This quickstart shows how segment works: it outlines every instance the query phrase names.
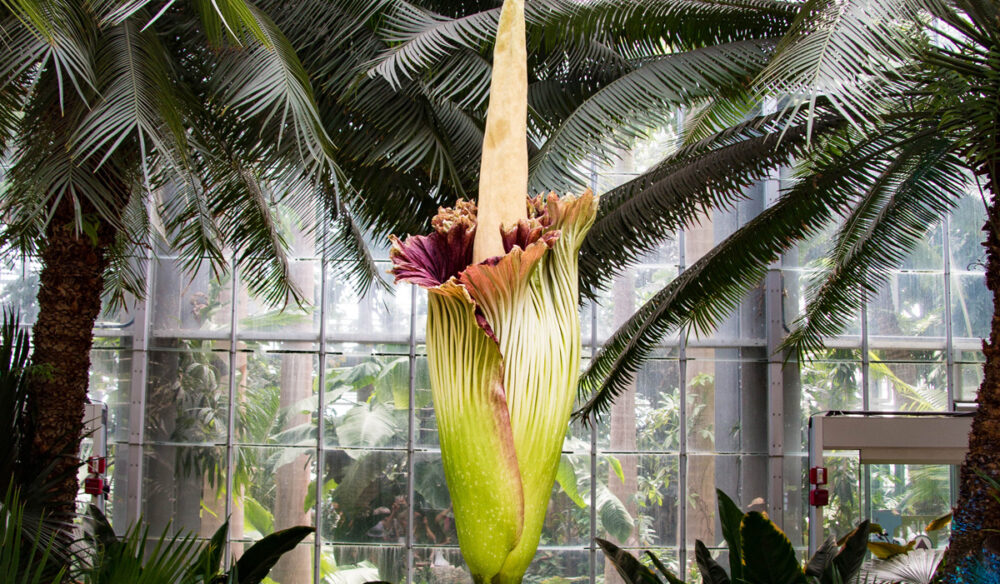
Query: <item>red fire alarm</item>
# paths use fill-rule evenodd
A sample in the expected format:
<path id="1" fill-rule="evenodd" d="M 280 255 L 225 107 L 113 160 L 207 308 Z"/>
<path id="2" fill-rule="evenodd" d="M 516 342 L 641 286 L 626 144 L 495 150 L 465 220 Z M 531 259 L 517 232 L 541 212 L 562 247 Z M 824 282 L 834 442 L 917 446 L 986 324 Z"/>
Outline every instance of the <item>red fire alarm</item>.
<path id="1" fill-rule="evenodd" d="M 827 467 L 811 467 L 809 470 L 809 484 L 821 485 L 827 483 Z"/>
<path id="2" fill-rule="evenodd" d="M 85 478 L 84 481 L 84 490 L 87 495 L 96 495 L 98 496 L 105 495 L 105 486 L 104 479 L 99 476 L 92 475 Z"/>
<path id="3" fill-rule="evenodd" d="M 90 457 L 88 460 L 88 472 L 92 474 L 104 474 L 106 471 L 107 459 L 104 457 Z"/>
<path id="4" fill-rule="evenodd" d="M 827 505 L 829 502 L 829 492 L 825 489 L 815 488 L 810 490 L 809 495 L 809 505 L 818 507 Z"/>

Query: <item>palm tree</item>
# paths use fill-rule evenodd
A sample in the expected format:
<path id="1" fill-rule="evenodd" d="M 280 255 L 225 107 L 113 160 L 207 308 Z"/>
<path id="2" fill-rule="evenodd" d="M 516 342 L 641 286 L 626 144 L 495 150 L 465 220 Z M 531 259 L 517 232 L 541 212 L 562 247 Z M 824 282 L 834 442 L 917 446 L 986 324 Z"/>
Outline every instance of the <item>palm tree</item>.
<path id="1" fill-rule="evenodd" d="M 290 40 L 313 77 L 323 121 L 337 147 L 339 163 L 353 190 L 339 200 L 358 229 L 379 236 L 426 231 L 437 208 L 476 192 L 490 77 L 492 44 L 500 11 L 500 1 L 390 0 L 362 3 L 350 0 L 279 2 L 264 5 Z M 529 191 L 580 191 L 589 185 L 590 160 L 612 161 L 636 138 L 672 119 L 671 105 L 686 105 L 703 96 L 704 88 L 736 88 L 765 63 L 767 54 L 795 13 L 784 1 L 760 0 L 722 5 L 713 2 L 668 0 L 648 2 L 541 0 L 526 5 L 529 64 Z"/>
<path id="2" fill-rule="evenodd" d="M 30 402 L 31 474 L 53 464 L 57 472 L 76 467 L 87 386 L 92 330 L 106 289 L 111 305 L 124 303 L 127 293 L 142 294 L 143 257 L 155 231 L 163 230 L 191 270 L 206 259 L 216 271 L 225 268 L 228 253 L 246 267 L 250 290 L 278 303 L 299 296 L 290 279 L 284 236 L 277 228 L 272 206 L 278 201 L 299 206 L 316 192 L 333 198 L 334 167 L 330 140 L 321 125 L 308 77 L 286 38 L 264 12 L 249 2 L 230 0 L 158 6 L 148 2 L 29 0 L 2 4 L 0 32 L 5 47 L 0 57 L 0 145 L 11 164 L 0 202 L 4 222 L 0 242 L 5 254 L 37 254 L 42 264 L 38 320 L 34 326 Z M 55 490 L 55 512 L 72 512 L 78 485 L 73 471 Z"/>
<path id="3" fill-rule="evenodd" d="M 716 247 L 650 300 L 611 338 L 583 378 L 582 387 L 598 391 L 580 412 L 585 417 L 603 412 L 663 333 L 681 326 L 704 332 L 722 319 L 763 276 L 768 266 L 793 244 L 834 224 L 837 231 L 824 268 L 808 290 L 808 305 L 783 344 L 790 356 L 802 358 L 821 347 L 824 337 L 840 332 L 866 299 L 872 298 L 899 264 L 969 189 L 980 189 L 986 206 L 986 285 L 993 294 L 995 312 L 989 340 L 984 343 L 985 372 L 961 477 L 947 564 L 952 569 L 981 548 L 986 534 L 1000 527 L 1000 505 L 977 472 L 996 479 L 1000 474 L 1000 281 L 1000 225 L 998 147 L 1000 143 L 1000 26 L 997 1 L 868 2 L 815 0 L 804 3 L 765 69 L 759 71 L 752 93 L 709 100 L 694 114 L 687 145 L 644 176 L 607 195 L 586 247 L 582 277 L 592 290 L 629 264 L 656 239 L 693 217 L 693 204 L 724 204 L 740 195 L 741 186 L 794 157 L 799 159 L 799 178 L 776 203 Z M 754 106 L 765 98 L 778 102 L 777 113 L 763 114 Z"/>

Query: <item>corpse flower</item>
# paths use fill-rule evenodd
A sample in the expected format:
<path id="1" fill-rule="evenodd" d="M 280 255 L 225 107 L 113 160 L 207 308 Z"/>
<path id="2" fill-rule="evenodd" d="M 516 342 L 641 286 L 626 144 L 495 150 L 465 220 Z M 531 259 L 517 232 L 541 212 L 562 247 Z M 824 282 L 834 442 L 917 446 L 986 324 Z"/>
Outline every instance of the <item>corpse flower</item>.
<path id="1" fill-rule="evenodd" d="M 578 252 L 596 214 L 597 199 L 588 191 L 579 196 L 527 198 L 526 99 L 527 94 L 523 2 L 506 0 L 502 9 L 496 44 L 479 191 L 479 204 L 460 200 L 454 208 L 438 210 L 431 235 L 392 239 L 391 259 L 396 280 L 411 282 L 429 290 L 426 345 L 445 476 L 452 500 L 460 548 L 476 583 L 515 584 L 520 582 L 536 551 L 576 390 L 581 349 L 578 313 Z"/>

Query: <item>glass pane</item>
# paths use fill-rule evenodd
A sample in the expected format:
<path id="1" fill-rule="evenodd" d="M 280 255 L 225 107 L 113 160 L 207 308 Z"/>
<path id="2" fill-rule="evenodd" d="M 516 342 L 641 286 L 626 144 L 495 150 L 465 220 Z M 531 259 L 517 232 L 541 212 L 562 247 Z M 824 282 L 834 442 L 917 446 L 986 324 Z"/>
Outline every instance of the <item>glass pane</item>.
<path id="1" fill-rule="evenodd" d="M 153 343 L 158 343 L 160 338 L 166 339 L 180 337 L 227 338 L 230 330 L 232 314 L 232 276 L 228 273 L 215 277 L 206 261 L 195 274 L 186 273 L 179 259 L 168 257 L 159 257 L 154 260 L 154 286 L 148 298 L 151 315 Z"/>
<path id="2" fill-rule="evenodd" d="M 985 279 L 981 273 L 969 272 L 952 273 L 951 284 L 951 297 L 952 329 L 956 345 L 970 345 L 978 347 L 981 339 L 989 337 L 989 328 L 993 313 L 992 293 L 985 287 Z"/>
<path id="3" fill-rule="evenodd" d="M 801 389 L 803 402 L 802 406 L 804 419 L 813 414 L 831 410 L 861 410 L 863 381 L 859 351 L 843 349 L 831 349 L 811 356 L 811 360 L 806 360 L 800 364 Z"/>
<path id="4" fill-rule="evenodd" d="M 884 465 L 865 465 L 870 472 L 872 520 L 882 527 L 888 540 L 903 544 L 920 535 L 929 536 L 934 547 L 946 547 L 949 536 L 948 528 L 926 532 L 925 527 L 935 519 L 943 516 L 951 511 L 951 467 L 946 465 Z"/>
<path id="5" fill-rule="evenodd" d="M 129 410 L 131 402 L 131 373 L 132 363 L 131 338 L 120 338 L 121 349 L 95 349 L 91 351 L 91 365 L 88 392 L 88 397 L 92 403 L 103 403 L 108 406 L 109 414 L 108 427 L 109 441 L 128 442 L 129 434 Z"/>
<path id="6" fill-rule="evenodd" d="M 372 450 L 329 450 L 324 453 L 323 517 L 321 528 L 324 541 L 381 544 L 402 544 L 406 541 L 408 513 L 406 451 Z M 424 509 L 415 507 L 415 513 Z"/>
<path id="7" fill-rule="evenodd" d="M 828 472 L 828 482 L 827 486 L 830 496 L 830 503 L 823 508 L 823 522 L 825 533 L 835 536 L 850 533 L 861 519 L 867 516 L 867 510 L 862 503 L 862 474 L 857 452 L 841 451 L 825 452 L 824 464 Z"/>
<path id="8" fill-rule="evenodd" d="M 710 547 L 722 541 L 722 534 L 716 525 L 717 506 L 716 487 L 717 474 L 716 469 L 716 455 L 689 455 L 687 463 L 686 533 L 684 535 L 688 549 L 694 549 L 695 540 L 701 540 Z"/>
<path id="9" fill-rule="evenodd" d="M 574 582 L 579 581 L 585 582 L 588 578 L 589 570 L 589 550 L 550 550 L 543 547 L 538 550 L 524 577 L 524 583 L 529 584 L 536 584 L 560 582 L 564 579 Z M 597 578 L 601 579 L 599 566 Z"/>
<path id="10" fill-rule="evenodd" d="M 599 418 L 597 426 L 599 446 L 600 450 L 621 451 L 677 451 L 679 447 L 679 390 L 680 367 L 676 350 L 656 350 L 649 360 L 643 363 L 628 391 L 624 392 L 615 399 L 609 411 Z M 580 436 L 589 442 L 589 434 Z"/>
<path id="11" fill-rule="evenodd" d="M 978 192 L 968 194 L 959 200 L 949 219 L 949 233 L 952 270 L 985 271 L 985 250 L 981 243 L 986 239 L 983 229 L 986 219 L 986 215 L 983 201 Z"/>
<path id="12" fill-rule="evenodd" d="M 891 346 L 905 341 L 905 337 L 935 337 L 940 339 L 936 344 L 944 347 L 944 283 L 941 273 L 898 272 L 893 275 L 888 282 L 871 301 L 868 306 L 868 323 L 871 347 Z"/>
<path id="13" fill-rule="evenodd" d="M 235 512 L 231 522 L 233 526 L 233 540 L 257 540 L 275 531 L 298 525 L 313 525 L 313 508 L 309 502 L 315 500 L 315 449 L 292 447 L 264 447 L 240 446 L 235 449 L 236 465 L 234 477 L 234 508 L 239 508 L 240 512 Z"/>
<path id="14" fill-rule="evenodd" d="M 212 444 L 225 442 L 228 425 L 228 396 L 231 367 L 229 353 L 222 349 L 227 343 L 205 340 L 175 340 L 173 350 L 152 350 L 148 352 L 146 399 L 145 438 L 148 443 L 169 443 Z M 245 357 L 237 354 L 237 375 L 245 371 Z"/>
<path id="15" fill-rule="evenodd" d="M 312 542 L 314 536 L 310 535 L 293 549 L 282 554 L 280 558 L 263 581 L 268 584 L 308 584 L 313 582 L 313 559 L 315 548 Z"/>
<path id="16" fill-rule="evenodd" d="M 149 525 L 151 534 L 159 535 L 169 528 L 169 533 L 192 533 L 205 538 L 210 537 L 226 518 L 226 449 L 222 447 L 157 445 L 146 447 L 143 465 L 143 490 L 142 513 L 144 521 Z M 236 520 L 234 516 L 232 536 L 236 539 L 241 535 L 237 528 L 243 524 Z"/>
<path id="17" fill-rule="evenodd" d="M 406 548 L 401 546 L 324 545 L 322 549 L 321 568 L 321 577 L 324 584 L 351 584 L 380 581 L 390 582 L 396 584 L 406 582 Z"/>
<path id="18" fill-rule="evenodd" d="M 262 445 L 278 444 L 311 448 L 316 448 L 316 407 L 315 390 L 318 374 L 318 355 L 294 350 L 300 343 L 266 344 L 267 351 L 242 352 L 237 354 L 237 359 L 242 361 L 245 374 L 237 388 L 238 401 L 235 439 L 238 443 Z M 305 343 L 307 349 L 312 345 Z"/>
<path id="19" fill-rule="evenodd" d="M 372 448 L 405 445 L 408 436 L 409 356 L 369 354 L 358 353 L 327 356 L 327 368 L 325 394 L 325 428 L 324 441 L 327 446 Z"/>
<path id="20" fill-rule="evenodd" d="M 386 342 L 407 343 L 410 333 L 411 293 L 409 284 L 395 284 L 388 290 L 374 285 L 364 296 L 360 296 L 349 284 L 336 277 L 335 270 L 330 269 L 326 283 L 327 305 L 326 321 L 328 338 L 339 340 L 347 340 L 361 342 Z M 388 271 L 391 265 L 387 262 L 382 262 L 377 265 L 380 272 Z M 427 294 L 421 290 L 418 296 Z M 418 330 L 423 330 L 422 325 Z"/>
<path id="21" fill-rule="evenodd" d="M 874 410 L 895 411 L 942 411 L 948 409 L 947 390 L 946 363 L 933 359 L 944 359 L 944 351 L 910 351 L 901 349 L 872 351 L 869 373 L 870 383 L 869 408 Z"/>
<path id="22" fill-rule="evenodd" d="M 18 311 L 22 323 L 26 325 L 33 324 L 37 318 L 38 310 L 36 300 L 39 281 L 38 271 L 40 266 L 32 260 L 23 261 L 19 259 L 5 260 L 0 262 L 0 304 L 6 307 L 10 307 Z"/>
<path id="23" fill-rule="evenodd" d="M 969 363 L 957 363 L 954 368 L 955 382 L 955 400 L 961 402 L 971 402 L 975 400 L 983 379 L 983 365 L 979 363 L 967 364 Z"/>
<path id="24" fill-rule="evenodd" d="M 238 333 L 240 338 L 272 338 L 314 341 L 318 336 L 320 317 L 320 290 L 321 262 L 317 259 L 296 259 L 289 262 L 289 270 L 291 278 L 303 300 L 301 306 L 290 298 L 287 305 L 272 306 L 260 299 L 249 296 L 245 291 L 245 283 L 242 294 L 245 299 L 245 307 L 240 307 L 240 318 L 238 324 Z"/>
<path id="25" fill-rule="evenodd" d="M 900 268 L 904 270 L 934 270 L 939 271 L 944 269 L 943 254 L 943 226 L 939 223 L 931 226 L 929 230 L 917 243 L 916 247 L 904 260 Z"/>

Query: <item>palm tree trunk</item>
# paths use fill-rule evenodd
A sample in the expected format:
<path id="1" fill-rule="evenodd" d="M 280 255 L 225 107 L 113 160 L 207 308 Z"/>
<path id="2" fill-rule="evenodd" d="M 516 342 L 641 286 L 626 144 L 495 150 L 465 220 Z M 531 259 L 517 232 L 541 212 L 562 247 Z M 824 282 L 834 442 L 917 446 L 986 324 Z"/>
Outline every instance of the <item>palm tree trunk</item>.
<path id="1" fill-rule="evenodd" d="M 31 412 L 28 433 L 31 438 L 29 478 L 47 475 L 53 479 L 49 512 L 64 516 L 74 511 L 78 485 L 76 473 L 88 384 L 93 328 L 101 307 L 101 295 L 112 228 L 103 222 L 97 229 L 96 241 L 75 229 L 73 208 L 65 201 L 57 211 L 47 231 L 41 254 L 42 268 L 38 295 L 39 315 L 33 331 L 32 377 L 30 383 L 29 407 Z"/>
<path id="2" fill-rule="evenodd" d="M 983 380 L 978 393 L 976 410 L 969 439 L 969 450 L 960 471 L 958 499 L 955 506 L 949 547 L 944 560 L 948 570 L 941 581 L 950 582 L 957 580 L 954 568 L 962 563 L 968 555 L 978 553 L 982 548 L 984 538 L 1000 529 L 1000 502 L 988 484 L 978 476 L 977 470 L 1000 482 L 1000 228 L 1000 203 L 998 199 L 998 162 L 992 162 L 987 169 L 991 199 L 987 211 L 988 218 L 984 230 L 987 234 L 985 246 L 987 255 L 986 272 L 986 285 L 993 295 L 994 309 L 990 337 L 983 345 L 985 359 Z"/>

